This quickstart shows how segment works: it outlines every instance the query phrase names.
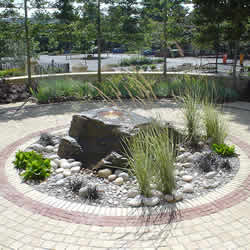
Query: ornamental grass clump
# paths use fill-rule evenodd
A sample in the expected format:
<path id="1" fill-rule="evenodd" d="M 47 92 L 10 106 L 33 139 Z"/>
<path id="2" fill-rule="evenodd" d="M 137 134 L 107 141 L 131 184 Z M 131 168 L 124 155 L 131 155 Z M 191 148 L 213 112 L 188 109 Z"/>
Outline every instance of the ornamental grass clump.
<path id="1" fill-rule="evenodd" d="M 200 100 L 199 92 L 193 92 L 195 93 L 187 92 L 184 96 L 180 98 L 182 100 L 183 104 L 183 112 L 185 123 L 186 124 L 188 141 L 194 144 L 198 141 L 197 140 L 200 136 L 200 121 L 201 123 L 199 106 Z"/>
<path id="2" fill-rule="evenodd" d="M 174 168 L 174 164 L 175 156 L 174 149 L 172 141 L 169 137 L 168 130 L 160 127 L 156 125 L 152 125 L 152 127 L 140 131 L 135 138 L 125 141 L 127 150 L 127 155 L 132 174 L 134 174 L 137 180 L 142 195 L 149 197 L 151 196 L 151 191 L 150 184 L 155 183 L 158 189 L 165 194 L 170 194 L 175 187 Z"/>
<path id="3" fill-rule="evenodd" d="M 211 143 L 214 144 L 224 144 L 226 138 L 228 134 L 227 132 L 227 128 L 226 123 L 221 114 L 216 108 L 214 104 L 210 103 L 207 103 L 203 104 L 203 114 L 204 112 L 203 119 L 204 123 L 206 132 L 206 135 L 207 139 L 211 138 Z"/>

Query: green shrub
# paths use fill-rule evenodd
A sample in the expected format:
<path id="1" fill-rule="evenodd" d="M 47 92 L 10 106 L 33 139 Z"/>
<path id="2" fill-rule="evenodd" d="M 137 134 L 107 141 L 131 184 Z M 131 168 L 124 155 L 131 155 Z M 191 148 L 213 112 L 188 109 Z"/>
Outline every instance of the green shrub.
<path id="1" fill-rule="evenodd" d="M 213 144 L 212 147 L 213 151 L 220 155 L 224 157 L 230 157 L 235 155 L 235 148 L 232 144 L 232 146 L 229 146 L 225 144 Z"/>
<path id="2" fill-rule="evenodd" d="M 48 159 L 44 159 L 41 154 L 39 154 L 33 151 L 29 152 L 18 151 L 18 153 L 16 153 L 16 158 L 14 162 L 13 162 L 16 168 L 20 170 L 25 170 L 22 174 L 23 177 L 25 181 L 28 180 L 43 180 L 50 176 L 51 169 L 50 160 Z"/>
<path id="3" fill-rule="evenodd" d="M 15 68 L 11 69 L 9 69 L 0 71 L 0 78 L 3 77 L 1 78 L 5 77 L 18 76 L 24 75 L 24 73 L 21 69 Z"/>
<path id="4" fill-rule="evenodd" d="M 146 71 L 147 71 L 148 67 L 147 65 L 142 65 L 143 70 Z"/>
<path id="5" fill-rule="evenodd" d="M 132 57 L 123 59 L 122 60 L 120 64 L 121 67 L 133 66 L 137 65 L 141 65 L 141 66 L 145 64 L 148 65 L 149 65 L 153 63 L 159 63 L 163 62 L 163 59 L 153 59 L 145 57 Z"/>
<path id="6" fill-rule="evenodd" d="M 206 131 L 207 140 L 209 138 L 211 138 L 213 144 L 223 144 L 227 135 L 227 131 L 226 124 L 222 116 L 219 111 L 215 108 L 214 104 L 209 103 L 205 103 L 204 105 L 203 103 L 203 112 L 204 114 L 203 119 Z"/>
<path id="7" fill-rule="evenodd" d="M 150 68 L 152 71 L 156 69 L 156 65 L 155 64 L 151 64 L 153 65 L 150 65 Z"/>

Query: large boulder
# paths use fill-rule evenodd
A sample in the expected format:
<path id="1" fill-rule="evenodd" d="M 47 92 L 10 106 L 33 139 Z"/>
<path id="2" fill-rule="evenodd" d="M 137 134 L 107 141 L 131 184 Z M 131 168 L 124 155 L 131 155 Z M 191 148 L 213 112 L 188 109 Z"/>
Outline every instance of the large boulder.
<path id="1" fill-rule="evenodd" d="M 140 129 L 150 124 L 151 120 L 134 113 L 115 108 L 102 108 L 100 109 L 91 110 L 74 116 L 71 122 L 71 126 L 69 131 L 69 135 L 61 140 L 58 151 L 58 155 L 62 158 L 73 158 L 82 162 L 84 167 L 89 168 L 93 167 L 98 162 L 113 152 L 121 153 L 123 150 L 122 142 L 124 138 L 129 138 L 137 134 Z"/>

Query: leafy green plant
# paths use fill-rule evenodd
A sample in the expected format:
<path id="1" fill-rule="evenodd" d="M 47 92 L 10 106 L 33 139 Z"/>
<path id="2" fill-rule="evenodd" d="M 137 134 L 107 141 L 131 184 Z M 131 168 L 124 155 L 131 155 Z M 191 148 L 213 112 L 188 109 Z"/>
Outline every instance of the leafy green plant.
<path id="1" fill-rule="evenodd" d="M 147 71 L 148 67 L 147 65 L 142 65 L 143 70 L 146 71 Z"/>
<path id="2" fill-rule="evenodd" d="M 141 56 L 143 57 L 132 57 L 123 59 L 120 64 L 121 67 L 132 66 L 138 65 L 142 65 L 146 64 L 149 65 L 153 63 L 159 63 L 163 62 L 163 59 L 153 59 L 145 57 Z"/>
<path id="3" fill-rule="evenodd" d="M 230 146 L 229 146 L 225 144 L 213 144 L 212 147 L 213 151 L 220 155 L 224 157 L 230 157 L 235 155 L 235 149 L 234 145 Z"/>
<path id="4" fill-rule="evenodd" d="M 19 76 L 24 75 L 24 73 L 21 69 L 15 68 L 11 69 L 9 69 L 0 71 L 0 78 L 3 77 Z"/>
<path id="5" fill-rule="evenodd" d="M 43 180 L 50 176 L 51 167 L 49 159 L 44 159 L 41 154 L 39 154 L 33 151 L 28 152 L 18 151 L 16 154 L 16 158 L 14 162 L 13 162 L 16 168 L 21 170 L 25 170 L 22 174 L 23 177 L 25 181 L 28 180 Z"/>
<path id="6" fill-rule="evenodd" d="M 155 64 L 151 64 L 153 65 L 150 65 L 150 68 L 152 71 L 156 69 L 156 65 Z"/>
<path id="7" fill-rule="evenodd" d="M 204 123 L 206 132 L 207 139 L 211 138 L 213 144 L 224 144 L 224 142 L 227 136 L 227 129 L 226 124 L 222 116 L 218 110 L 216 110 L 215 105 L 210 103 L 207 103 L 203 104 L 203 114 L 204 112 L 203 119 Z"/>

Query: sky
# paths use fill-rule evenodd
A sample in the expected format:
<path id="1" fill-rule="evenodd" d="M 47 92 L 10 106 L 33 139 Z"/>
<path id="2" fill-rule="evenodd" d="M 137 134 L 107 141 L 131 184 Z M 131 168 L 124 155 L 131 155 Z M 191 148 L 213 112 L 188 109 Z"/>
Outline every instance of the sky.
<path id="1" fill-rule="evenodd" d="M 189 11 L 191 11 L 193 10 L 193 4 L 185 4 L 183 5 L 189 9 Z M 18 6 L 19 5 L 23 6 L 23 2 L 25 1 L 21 0 L 15 0 L 15 2 Z M 34 12 L 36 10 L 32 9 L 34 10 L 29 10 L 29 16 L 31 16 Z M 21 9 L 19 11 L 21 15 L 24 15 L 24 11 L 25 10 Z M 51 13 L 53 13 L 55 10 L 56 9 L 46 9 Z M 104 9 L 106 5 L 107 4 L 103 4 Z M 48 1 L 53 3 L 55 1 Z M 0 7 L 0 11 L 1 13 L 1 9 Z"/>

